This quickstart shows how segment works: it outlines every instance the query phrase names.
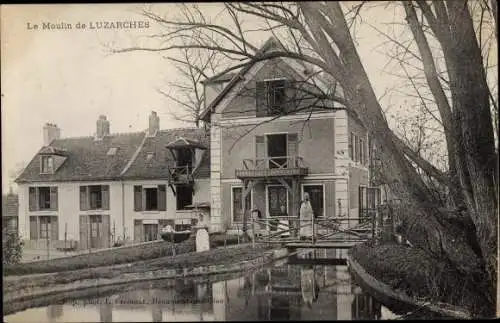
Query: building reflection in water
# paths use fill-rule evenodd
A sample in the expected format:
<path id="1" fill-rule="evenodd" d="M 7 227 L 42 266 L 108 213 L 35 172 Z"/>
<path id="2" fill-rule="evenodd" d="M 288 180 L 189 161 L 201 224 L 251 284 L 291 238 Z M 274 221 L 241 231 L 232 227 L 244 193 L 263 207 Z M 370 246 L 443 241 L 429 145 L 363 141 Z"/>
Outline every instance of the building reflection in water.
<path id="1" fill-rule="evenodd" d="M 146 322 L 181 321 L 280 320 L 372 320 L 381 318 L 381 304 L 352 283 L 346 266 L 286 265 L 268 268 L 238 278 L 212 283 L 195 283 L 189 280 L 177 280 L 174 286 L 156 281 L 138 290 L 132 290 L 101 299 L 97 304 L 78 308 L 68 305 L 51 305 L 46 308 L 46 314 L 49 322 L 86 321 L 94 321 L 98 319 L 102 322 L 137 321 Z M 14 314 L 9 322 L 22 321 L 22 312 Z M 315 251 L 313 256 L 326 256 L 319 254 Z"/>

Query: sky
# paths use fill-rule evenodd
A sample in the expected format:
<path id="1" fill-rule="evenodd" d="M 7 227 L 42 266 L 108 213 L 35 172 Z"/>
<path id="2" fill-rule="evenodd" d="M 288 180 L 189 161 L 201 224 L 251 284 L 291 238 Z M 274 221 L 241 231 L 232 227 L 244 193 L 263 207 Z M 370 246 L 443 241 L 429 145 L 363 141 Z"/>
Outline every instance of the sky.
<path id="1" fill-rule="evenodd" d="M 127 47 L 147 40 L 149 35 L 162 31 L 157 25 L 150 23 L 148 28 L 109 30 L 87 28 L 90 23 L 108 21 L 147 21 L 137 12 L 141 7 L 137 4 L 62 4 L 56 5 L 1 5 L 1 48 L 2 116 L 2 189 L 6 192 L 12 183 L 9 174 L 28 163 L 43 144 L 42 126 L 48 122 L 57 124 L 61 130 L 61 137 L 89 136 L 95 132 L 95 123 L 101 113 L 110 120 L 112 134 L 146 130 L 149 112 L 156 111 L 160 117 L 161 129 L 187 126 L 172 118 L 168 111 L 180 109 L 157 92 L 158 87 L 164 89 L 167 83 L 179 77 L 173 65 L 159 53 L 145 52 L 110 54 L 106 46 Z M 380 44 L 387 40 L 366 25 L 358 29 L 357 36 L 359 55 L 370 62 L 365 67 L 377 94 L 382 95 L 386 89 L 394 87 L 397 81 L 386 73 L 388 57 L 380 52 Z M 370 23 L 383 30 L 388 28 L 384 21 L 402 18 L 401 14 L 381 6 L 377 6 L 364 13 L 369 15 Z M 177 12 L 174 4 L 154 4 L 155 11 L 175 16 Z M 71 24 L 74 29 L 54 30 L 43 30 L 43 23 Z M 204 5 L 204 13 L 214 17 L 221 8 L 217 2 Z M 88 25 L 86 29 L 76 29 L 76 23 Z M 261 45 L 267 38 L 264 34 L 260 40 Z"/>

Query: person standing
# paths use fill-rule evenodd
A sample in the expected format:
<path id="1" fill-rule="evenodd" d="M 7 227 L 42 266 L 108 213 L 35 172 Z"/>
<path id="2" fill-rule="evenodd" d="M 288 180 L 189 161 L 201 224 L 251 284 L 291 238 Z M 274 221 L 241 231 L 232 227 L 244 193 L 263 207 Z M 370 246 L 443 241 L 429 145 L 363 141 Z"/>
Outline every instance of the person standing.
<path id="1" fill-rule="evenodd" d="M 299 234 L 301 239 L 313 239 L 313 218 L 314 216 L 308 193 L 306 192 L 304 195 L 303 200 L 301 204 L 299 213 L 300 221 L 300 229 Z"/>

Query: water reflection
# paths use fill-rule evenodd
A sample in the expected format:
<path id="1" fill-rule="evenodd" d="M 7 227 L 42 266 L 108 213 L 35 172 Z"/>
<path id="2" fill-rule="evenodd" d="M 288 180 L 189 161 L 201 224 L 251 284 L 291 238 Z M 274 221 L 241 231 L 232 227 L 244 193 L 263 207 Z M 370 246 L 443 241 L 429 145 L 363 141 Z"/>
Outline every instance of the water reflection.
<path id="1" fill-rule="evenodd" d="M 216 282 L 195 283 L 191 280 L 177 280 L 174 287 L 159 287 L 158 282 L 151 282 L 146 288 L 126 291 L 105 297 L 67 302 L 63 305 L 51 305 L 44 308 L 34 308 L 4 317 L 7 322 L 110 322 L 137 321 L 146 322 L 179 321 L 274 320 L 371 320 L 384 318 L 385 309 L 357 286 L 352 283 L 346 266 L 303 266 L 286 264 L 279 267 L 270 267 L 235 278 Z"/>

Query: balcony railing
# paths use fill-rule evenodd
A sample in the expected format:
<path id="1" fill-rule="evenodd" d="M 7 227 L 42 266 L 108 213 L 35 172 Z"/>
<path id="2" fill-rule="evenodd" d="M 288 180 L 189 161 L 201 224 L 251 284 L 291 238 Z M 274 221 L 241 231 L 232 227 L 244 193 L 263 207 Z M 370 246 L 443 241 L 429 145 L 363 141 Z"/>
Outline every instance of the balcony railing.
<path id="1" fill-rule="evenodd" d="M 189 164 L 184 166 L 180 166 L 170 167 L 169 170 L 169 182 L 173 184 L 185 184 L 190 183 L 193 181 L 192 168 Z"/>
<path id="2" fill-rule="evenodd" d="M 307 175 L 308 169 L 304 162 L 302 157 L 298 156 L 279 156 L 275 157 L 266 157 L 250 159 L 243 159 L 243 169 L 236 169 L 236 177 L 240 178 L 259 177 L 287 176 L 300 175 Z"/>

